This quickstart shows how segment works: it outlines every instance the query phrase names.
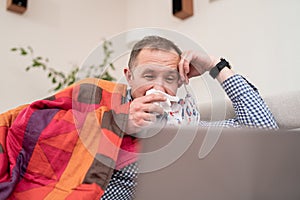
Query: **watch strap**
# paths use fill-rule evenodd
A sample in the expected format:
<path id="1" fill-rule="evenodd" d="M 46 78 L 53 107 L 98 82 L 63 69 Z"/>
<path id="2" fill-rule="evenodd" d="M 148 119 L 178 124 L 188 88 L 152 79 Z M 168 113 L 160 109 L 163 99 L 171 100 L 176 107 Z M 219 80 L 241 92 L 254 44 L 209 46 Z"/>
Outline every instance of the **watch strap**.
<path id="1" fill-rule="evenodd" d="M 212 77 L 213 78 L 215 79 L 221 71 L 223 69 L 226 67 L 229 67 L 227 68 L 231 69 L 231 67 L 228 61 L 227 61 L 223 58 L 221 58 L 219 63 L 215 64 L 217 65 L 211 69 L 209 73 Z"/>

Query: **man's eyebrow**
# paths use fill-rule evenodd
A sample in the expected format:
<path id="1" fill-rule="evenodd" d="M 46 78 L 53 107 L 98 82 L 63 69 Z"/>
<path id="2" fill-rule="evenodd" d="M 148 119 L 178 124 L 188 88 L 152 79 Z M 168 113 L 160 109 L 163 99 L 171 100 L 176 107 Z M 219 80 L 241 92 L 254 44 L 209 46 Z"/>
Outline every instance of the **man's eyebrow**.
<path id="1" fill-rule="evenodd" d="M 158 71 L 156 70 L 151 68 L 151 66 L 149 66 L 146 68 L 141 70 L 141 73 L 155 73 Z M 175 74 L 179 74 L 179 72 L 175 69 L 170 69 L 162 73 L 170 75 Z"/>
<path id="2" fill-rule="evenodd" d="M 178 71 L 176 70 L 170 70 L 166 73 L 173 74 L 178 74 Z"/>
<path id="3" fill-rule="evenodd" d="M 179 72 L 176 70 L 170 70 L 168 71 L 164 74 L 170 75 L 174 75 L 179 76 Z"/>
<path id="4" fill-rule="evenodd" d="M 155 71 L 153 69 L 147 68 L 143 71 L 141 72 L 144 73 L 153 73 Z"/>

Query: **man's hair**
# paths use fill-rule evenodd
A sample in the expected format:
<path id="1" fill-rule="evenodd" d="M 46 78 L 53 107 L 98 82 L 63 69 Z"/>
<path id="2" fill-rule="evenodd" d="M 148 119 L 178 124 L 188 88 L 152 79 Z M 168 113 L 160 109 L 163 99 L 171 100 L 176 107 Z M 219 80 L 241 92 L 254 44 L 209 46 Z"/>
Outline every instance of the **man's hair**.
<path id="1" fill-rule="evenodd" d="M 158 36 L 146 36 L 141 40 L 136 43 L 133 47 L 131 51 L 129 60 L 128 64 L 129 68 L 132 68 L 134 65 L 137 58 L 137 57 L 142 49 L 148 48 L 154 50 L 172 51 L 173 50 L 180 55 L 181 55 L 182 51 L 171 41 L 165 38 Z"/>

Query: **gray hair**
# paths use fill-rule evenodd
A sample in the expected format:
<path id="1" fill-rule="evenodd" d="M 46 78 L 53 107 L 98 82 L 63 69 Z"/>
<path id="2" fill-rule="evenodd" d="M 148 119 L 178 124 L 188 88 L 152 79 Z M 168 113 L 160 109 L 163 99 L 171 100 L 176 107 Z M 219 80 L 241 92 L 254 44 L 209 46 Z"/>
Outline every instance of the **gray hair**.
<path id="1" fill-rule="evenodd" d="M 129 60 L 128 64 L 129 68 L 132 68 L 133 67 L 138 55 L 142 49 L 147 48 L 155 50 L 161 50 L 170 51 L 174 50 L 179 55 L 181 55 L 182 51 L 171 41 L 165 38 L 158 36 L 146 36 L 141 40 L 136 43 L 133 47 L 131 51 Z"/>

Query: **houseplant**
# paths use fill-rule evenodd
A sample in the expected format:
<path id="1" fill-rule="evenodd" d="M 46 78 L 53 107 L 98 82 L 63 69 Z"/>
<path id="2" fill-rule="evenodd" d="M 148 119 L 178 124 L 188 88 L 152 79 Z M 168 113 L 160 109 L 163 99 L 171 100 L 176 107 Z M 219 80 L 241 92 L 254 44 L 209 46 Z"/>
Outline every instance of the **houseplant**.
<path id="1" fill-rule="evenodd" d="M 67 73 L 58 70 L 50 66 L 49 58 L 41 56 L 36 56 L 32 47 L 28 46 L 29 47 L 17 47 L 11 48 L 11 51 L 17 53 L 21 56 L 30 58 L 30 64 L 24 69 L 27 71 L 34 69 L 38 69 L 43 70 L 47 74 L 47 78 L 49 78 L 51 82 L 54 86 L 50 91 L 57 91 L 70 85 L 74 83 L 77 79 L 77 73 L 81 70 L 78 65 L 73 66 L 71 70 Z M 102 63 L 96 66 L 92 65 L 85 69 L 84 74 L 85 74 L 83 78 L 91 77 L 104 79 L 105 80 L 112 81 L 116 80 L 109 71 L 108 69 L 115 70 L 114 64 L 109 61 L 113 52 L 112 48 L 112 44 L 110 41 L 104 40 L 102 44 L 103 51 L 104 55 Z M 110 68 L 106 68 L 107 65 Z"/>

